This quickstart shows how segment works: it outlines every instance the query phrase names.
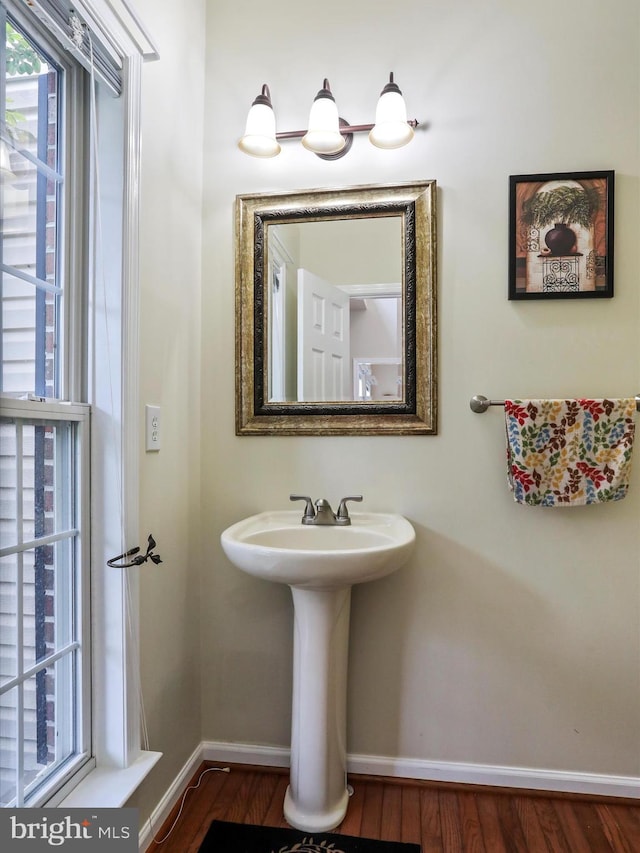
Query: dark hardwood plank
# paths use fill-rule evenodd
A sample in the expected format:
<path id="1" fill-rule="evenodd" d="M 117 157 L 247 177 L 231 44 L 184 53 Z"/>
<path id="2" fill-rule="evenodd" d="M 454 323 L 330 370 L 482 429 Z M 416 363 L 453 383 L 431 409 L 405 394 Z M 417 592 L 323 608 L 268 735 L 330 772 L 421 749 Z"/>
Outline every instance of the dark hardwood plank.
<path id="1" fill-rule="evenodd" d="M 487 853 L 483 839 L 475 793 L 461 793 L 458 794 L 463 850 L 467 853 Z"/>
<path id="2" fill-rule="evenodd" d="M 520 796 L 515 798 L 515 806 L 523 832 L 529 853 L 549 853 L 544 834 L 542 830 L 533 799 Z"/>
<path id="3" fill-rule="evenodd" d="M 573 853 L 571 847 L 569 846 L 556 812 L 551 801 L 543 798 L 538 798 L 533 801 L 533 805 L 539 821 L 541 829 L 550 851 L 554 853 Z"/>
<path id="4" fill-rule="evenodd" d="M 286 826 L 283 813 L 283 808 L 284 800 L 289 781 L 288 775 L 280 775 L 277 780 L 274 793 L 268 809 L 262 824 L 268 826 Z"/>
<path id="5" fill-rule="evenodd" d="M 476 802 L 481 830 L 485 848 L 488 853 L 509 853 L 513 848 L 507 846 L 502 830 L 500 815 L 496 798 L 497 797 L 486 794 L 476 794 Z"/>
<path id="6" fill-rule="evenodd" d="M 496 797 L 496 805 L 504 838 L 507 840 L 507 848 L 510 853 L 529 853 L 527 844 L 516 808 L 514 798 L 506 795 Z"/>
<path id="7" fill-rule="evenodd" d="M 384 786 L 368 782 L 366 787 L 361 826 L 361 836 L 367 838 L 376 840 L 380 840 L 381 818 Z"/>
<path id="8" fill-rule="evenodd" d="M 406 843 L 420 844 L 422 835 L 421 828 L 421 813 L 420 794 L 419 789 L 415 786 L 404 786 L 402 792 L 401 836 L 400 840 Z"/>
<path id="9" fill-rule="evenodd" d="M 256 775 L 257 777 L 254 789 L 243 819 L 244 823 L 262 825 L 268 813 L 280 780 L 277 775 L 261 773 Z"/>
<path id="10" fill-rule="evenodd" d="M 638 845 L 631 846 L 625 837 L 618 819 L 607 804 L 594 806 L 600 819 L 605 834 L 613 850 L 617 853 L 635 853 L 638 849 Z"/>
<path id="11" fill-rule="evenodd" d="M 570 849 L 571 853 L 592 853 L 593 849 L 584 832 L 579 819 L 574 810 L 572 802 L 566 799 L 555 799 L 553 802 L 553 808 L 557 815 Z"/>
<path id="12" fill-rule="evenodd" d="M 441 790 L 438 795 L 443 846 L 446 853 L 463 853 L 462 838 L 458 800 L 458 796 L 456 792 L 448 790 Z"/>
<path id="13" fill-rule="evenodd" d="M 633 850 L 640 850 L 640 804 L 632 807 L 612 804 L 609 804 L 608 808 L 611 813 L 618 822 L 620 826 L 625 838 L 631 842 Z"/>
<path id="14" fill-rule="evenodd" d="M 239 787 L 233 799 L 229 804 L 223 818 L 226 821 L 239 823 L 246 822 L 246 814 L 260 780 L 260 774 L 245 774 L 242 779 Z"/>
<path id="15" fill-rule="evenodd" d="M 402 815 L 402 788 L 394 784 L 389 785 L 384 785 L 383 792 L 383 798 L 380 833 L 380 839 L 388 841 L 397 841 L 401 839 L 402 831 L 401 827 Z"/>
<path id="16" fill-rule="evenodd" d="M 212 773 L 207 775 L 222 779 L 222 784 L 218 790 L 216 798 L 211 802 L 204 818 L 193 835 L 188 846 L 178 846 L 171 848 L 170 853 L 196 853 L 213 819 L 227 820 L 226 815 L 235 801 L 246 774 L 239 772 L 230 773 Z"/>
<path id="17" fill-rule="evenodd" d="M 440 815 L 440 811 L 439 798 L 437 789 L 427 788 L 420 789 L 421 822 L 422 834 L 422 853 L 444 853 Z"/>
<path id="18" fill-rule="evenodd" d="M 590 802 L 578 800 L 572 803 L 572 808 L 575 813 L 581 829 L 591 848 L 596 853 L 610 853 L 613 849 L 609 843 L 604 831 L 594 804 Z"/>

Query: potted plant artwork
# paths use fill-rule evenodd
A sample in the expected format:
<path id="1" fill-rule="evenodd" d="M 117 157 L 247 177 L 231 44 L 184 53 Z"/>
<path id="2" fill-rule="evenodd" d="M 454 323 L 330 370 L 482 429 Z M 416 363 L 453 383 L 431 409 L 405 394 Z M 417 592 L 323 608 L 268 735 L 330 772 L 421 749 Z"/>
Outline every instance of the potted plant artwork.
<path id="1" fill-rule="evenodd" d="M 544 239 L 550 253 L 555 256 L 571 255 L 576 250 L 577 235 L 570 225 L 577 225 L 587 228 L 591 227 L 594 217 L 600 207 L 600 195 L 595 187 L 584 187 L 577 185 L 562 184 L 548 189 L 543 188 L 523 203 L 521 217 L 523 222 L 533 228 L 541 229 L 551 224 L 554 226 L 546 232 Z"/>
<path id="2" fill-rule="evenodd" d="M 509 179 L 509 299 L 558 299 L 604 297 L 613 297 L 613 249 L 614 171 L 597 171 L 512 175 Z"/>

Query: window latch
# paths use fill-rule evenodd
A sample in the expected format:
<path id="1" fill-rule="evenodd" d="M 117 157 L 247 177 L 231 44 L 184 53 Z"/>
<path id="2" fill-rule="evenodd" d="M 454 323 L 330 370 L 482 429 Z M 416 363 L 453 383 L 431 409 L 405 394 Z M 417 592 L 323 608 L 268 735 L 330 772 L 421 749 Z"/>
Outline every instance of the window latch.
<path id="1" fill-rule="evenodd" d="M 148 544 L 146 553 L 144 555 L 140 554 L 140 547 L 137 546 L 116 557 L 107 560 L 107 565 L 111 567 L 120 568 L 126 568 L 140 565 L 150 560 L 156 565 L 163 562 L 159 554 L 153 554 L 153 550 L 157 545 L 151 533 L 148 537 Z"/>

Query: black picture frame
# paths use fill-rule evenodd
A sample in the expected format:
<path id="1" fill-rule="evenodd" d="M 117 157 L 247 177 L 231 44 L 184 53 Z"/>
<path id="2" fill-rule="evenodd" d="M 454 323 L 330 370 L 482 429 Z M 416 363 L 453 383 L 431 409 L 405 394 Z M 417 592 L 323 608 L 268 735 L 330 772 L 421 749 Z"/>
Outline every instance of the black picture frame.
<path id="1" fill-rule="evenodd" d="M 614 293 L 613 258 L 614 216 L 614 170 L 561 173 L 549 173 L 509 176 L 509 276 L 508 299 L 516 300 L 612 298 Z"/>

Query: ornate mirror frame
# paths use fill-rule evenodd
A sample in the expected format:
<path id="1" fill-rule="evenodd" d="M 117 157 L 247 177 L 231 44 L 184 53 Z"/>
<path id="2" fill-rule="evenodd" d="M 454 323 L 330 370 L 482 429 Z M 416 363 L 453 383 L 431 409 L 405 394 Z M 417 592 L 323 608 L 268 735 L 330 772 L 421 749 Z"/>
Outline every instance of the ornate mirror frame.
<path id="1" fill-rule="evenodd" d="M 414 435 L 437 434 L 436 215 L 436 181 L 421 182 L 253 195 L 236 196 L 236 435 Z M 271 224 L 372 217 L 401 216 L 403 258 L 404 398 L 400 401 L 292 402 L 270 402 L 265 398 L 268 381 L 266 272 L 268 268 L 267 229 Z"/>

